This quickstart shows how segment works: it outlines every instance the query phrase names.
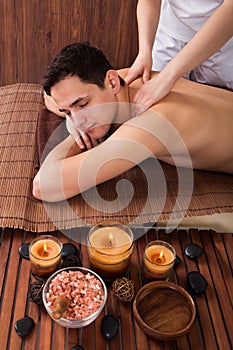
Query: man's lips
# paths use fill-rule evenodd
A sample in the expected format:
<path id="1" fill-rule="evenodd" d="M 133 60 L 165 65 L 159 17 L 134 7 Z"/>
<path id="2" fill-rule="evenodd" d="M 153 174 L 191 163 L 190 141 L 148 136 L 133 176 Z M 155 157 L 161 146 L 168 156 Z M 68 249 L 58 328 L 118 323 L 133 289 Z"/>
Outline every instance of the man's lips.
<path id="1" fill-rule="evenodd" d="M 95 124 L 93 124 L 87 127 L 84 128 L 86 129 L 82 128 L 84 129 L 83 132 L 87 133 L 93 131 L 93 130 L 95 126 Z"/>

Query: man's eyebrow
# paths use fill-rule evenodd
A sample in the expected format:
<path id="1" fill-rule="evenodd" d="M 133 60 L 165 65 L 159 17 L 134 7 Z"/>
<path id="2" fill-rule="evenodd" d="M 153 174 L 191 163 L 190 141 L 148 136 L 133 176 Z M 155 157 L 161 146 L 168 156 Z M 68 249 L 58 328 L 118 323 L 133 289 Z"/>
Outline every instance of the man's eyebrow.
<path id="1" fill-rule="evenodd" d="M 89 96 L 90 95 L 85 95 L 87 96 L 83 96 L 78 98 L 69 105 L 69 107 L 73 107 L 74 106 Z M 65 109 L 59 109 L 60 112 L 64 112 L 67 110 Z"/>

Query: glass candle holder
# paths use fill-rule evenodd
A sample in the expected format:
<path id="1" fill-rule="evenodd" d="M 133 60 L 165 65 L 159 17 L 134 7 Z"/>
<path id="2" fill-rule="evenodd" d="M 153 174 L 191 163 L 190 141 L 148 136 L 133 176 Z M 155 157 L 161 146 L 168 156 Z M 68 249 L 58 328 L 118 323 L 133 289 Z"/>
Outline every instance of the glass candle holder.
<path id="1" fill-rule="evenodd" d="M 145 248 L 142 264 L 142 271 L 143 275 L 146 280 L 168 280 L 175 261 L 176 255 L 175 249 L 168 243 L 160 240 L 156 240 L 149 243 Z"/>
<path id="2" fill-rule="evenodd" d="M 89 232 L 87 239 L 87 250 L 91 269 L 98 273 L 105 281 L 111 281 L 117 277 L 124 275 L 128 270 L 134 246 L 133 239 L 133 233 L 129 227 L 118 222 L 106 221 L 93 226 Z"/>
<path id="3" fill-rule="evenodd" d="M 62 243 L 55 237 L 51 235 L 43 235 L 36 238 L 30 243 L 29 250 L 29 254 L 31 266 L 31 270 L 32 274 L 36 277 L 45 278 L 49 277 L 50 275 L 60 268 L 62 256 Z"/>

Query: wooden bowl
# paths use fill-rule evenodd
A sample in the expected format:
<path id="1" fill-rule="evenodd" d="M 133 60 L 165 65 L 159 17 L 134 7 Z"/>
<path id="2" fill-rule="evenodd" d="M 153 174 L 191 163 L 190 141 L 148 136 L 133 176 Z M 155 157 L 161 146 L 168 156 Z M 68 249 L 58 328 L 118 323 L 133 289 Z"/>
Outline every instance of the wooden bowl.
<path id="1" fill-rule="evenodd" d="M 190 329 L 195 319 L 196 313 L 195 305 L 190 295 L 181 287 L 171 282 L 156 281 L 147 284 L 138 291 L 133 304 L 133 311 L 137 322 L 141 329 L 150 337 L 161 340 L 173 340 L 187 333 Z"/>

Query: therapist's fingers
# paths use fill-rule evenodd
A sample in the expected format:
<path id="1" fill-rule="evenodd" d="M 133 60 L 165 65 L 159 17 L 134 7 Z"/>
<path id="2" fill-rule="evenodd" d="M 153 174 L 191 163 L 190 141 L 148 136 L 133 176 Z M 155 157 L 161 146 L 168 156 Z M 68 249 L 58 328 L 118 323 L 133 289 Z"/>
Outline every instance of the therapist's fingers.
<path id="1" fill-rule="evenodd" d="M 135 96 L 133 107 L 132 105 L 133 116 L 136 116 L 141 114 L 144 112 L 154 104 L 154 98 L 153 94 L 149 94 L 146 90 L 146 93 L 141 87 Z"/>
<path id="2" fill-rule="evenodd" d="M 143 72 L 142 78 L 143 82 L 144 83 L 145 83 L 150 80 L 150 69 L 145 68 Z"/>
<path id="3" fill-rule="evenodd" d="M 160 81 L 154 78 L 142 85 L 142 86 L 135 95 L 134 100 L 135 105 L 136 103 L 137 109 L 137 114 L 141 114 L 144 111 L 152 106 L 158 102 L 164 97 L 165 97 L 170 90 L 170 86 L 166 86 L 161 83 L 160 82 Z"/>
<path id="4" fill-rule="evenodd" d="M 148 109 L 152 106 L 157 103 L 166 96 L 167 96 L 173 87 L 176 81 L 176 79 L 172 78 L 165 73 L 162 72 L 144 84 L 142 86 L 135 95 L 134 99 L 134 103 L 138 105 L 142 106 L 142 110 Z"/>
<path id="5" fill-rule="evenodd" d="M 152 103 L 151 99 L 146 101 L 142 103 L 144 104 L 134 104 L 132 108 L 132 117 L 135 117 L 141 114 L 151 107 Z"/>
<path id="6" fill-rule="evenodd" d="M 124 79 L 126 83 L 127 84 L 129 85 L 130 84 L 139 76 L 139 72 L 135 70 L 130 68 L 128 72 L 128 73 Z"/>

